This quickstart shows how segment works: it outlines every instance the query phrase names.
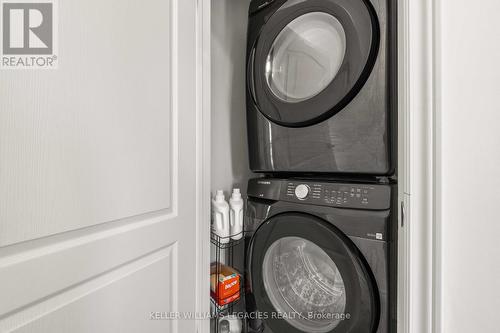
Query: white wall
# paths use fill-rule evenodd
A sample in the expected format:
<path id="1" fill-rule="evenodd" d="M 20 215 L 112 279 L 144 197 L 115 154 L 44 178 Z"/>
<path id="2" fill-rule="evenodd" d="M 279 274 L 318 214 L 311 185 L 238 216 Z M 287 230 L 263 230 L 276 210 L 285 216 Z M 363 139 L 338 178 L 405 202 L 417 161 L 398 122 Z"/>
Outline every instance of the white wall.
<path id="1" fill-rule="evenodd" d="M 245 85 L 245 75 L 246 35 L 249 0 L 212 0 L 212 50 L 212 86 L 212 162 L 211 166 L 212 172 L 212 192 L 219 188 L 229 192 L 233 186 L 241 187 L 245 194 L 246 185 L 250 172 L 248 165 L 248 156 L 246 130 Z"/>
<path id="2" fill-rule="evenodd" d="M 437 181 L 441 187 L 442 219 L 441 225 L 442 247 L 442 333 L 499 332 L 500 286 L 500 93 L 500 25 L 498 19 L 500 2 L 493 0 L 474 2 L 463 0 L 442 0 L 439 12 L 438 28 L 441 32 L 440 57 L 441 66 L 438 72 L 438 97 L 441 103 L 440 132 L 441 146 L 441 178 Z"/>

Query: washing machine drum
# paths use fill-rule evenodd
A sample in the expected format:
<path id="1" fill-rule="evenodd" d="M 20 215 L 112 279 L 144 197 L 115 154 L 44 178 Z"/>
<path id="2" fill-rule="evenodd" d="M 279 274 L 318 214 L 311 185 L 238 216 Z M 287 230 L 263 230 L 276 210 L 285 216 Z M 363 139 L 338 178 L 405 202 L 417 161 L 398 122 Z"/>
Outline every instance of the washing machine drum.
<path id="1" fill-rule="evenodd" d="M 363 0 L 288 0 L 272 15 L 265 24 L 253 48 L 249 64 L 249 84 L 255 102 L 261 112 L 270 120 L 281 125 L 295 127 L 311 125 L 333 116 L 352 100 L 366 81 L 375 62 L 379 44 L 379 32 L 377 18 L 370 4 Z"/>
<path id="2" fill-rule="evenodd" d="M 259 228 L 252 240 L 252 249 L 250 266 L 253 292 L 257 309 L 261 313 L 265 323 L 273 332 L 308 333 L 373 332 L 378 323 L 379 309 L 376 287 L 364 261 L 352 242 L 339 231 L 321 219 L 303 213 L 288 213 L 271 218 Z"/>

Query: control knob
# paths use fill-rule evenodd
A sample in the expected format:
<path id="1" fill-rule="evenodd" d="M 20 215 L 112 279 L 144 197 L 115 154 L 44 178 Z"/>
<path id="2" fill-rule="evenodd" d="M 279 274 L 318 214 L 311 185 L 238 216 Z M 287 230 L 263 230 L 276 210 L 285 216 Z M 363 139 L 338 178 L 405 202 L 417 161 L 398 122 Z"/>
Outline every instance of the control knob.
<path id="1" fill-rule="evenodd" d="M 295 193 L 296 197 L 300 200 L 305 200 L 309 194 L 310 190 L 310 188 L 309 186 L 304 184 L 299 184 L 295 189 Z"/>

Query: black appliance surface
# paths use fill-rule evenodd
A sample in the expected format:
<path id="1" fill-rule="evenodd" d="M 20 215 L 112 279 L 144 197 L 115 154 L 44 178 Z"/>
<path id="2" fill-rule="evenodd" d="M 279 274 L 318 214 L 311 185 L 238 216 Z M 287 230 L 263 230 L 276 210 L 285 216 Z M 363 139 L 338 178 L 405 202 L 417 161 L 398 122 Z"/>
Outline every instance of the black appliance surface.
<path id="1" fill-rule="evenodd" d="M 250 168 L 255 172 L 269 173 L 348 174 L 391 175 L 395 174 L 396 146 L 396 45 L 396 8 L 394 0 L 255 0 L 250 3 L 247 54 L 247 113 Z"/>
<path id="2" fill-rule="evenodd" d="M 294 179 L 260 178 L 249 180 L 245 225 L 246 230 L 245 245 L 246 309 L 250 332 L 286 333 L 392 333 L 396 332 L 396 276 L 397 214 L 395 208 L 396 186 L 364 183 L 343 183 Z"/>

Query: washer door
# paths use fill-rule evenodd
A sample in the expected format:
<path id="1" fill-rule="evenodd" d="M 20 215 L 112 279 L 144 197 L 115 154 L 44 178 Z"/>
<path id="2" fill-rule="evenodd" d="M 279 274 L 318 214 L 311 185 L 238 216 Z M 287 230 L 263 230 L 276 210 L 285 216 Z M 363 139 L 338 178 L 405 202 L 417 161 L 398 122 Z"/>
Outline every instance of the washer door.
<path id="1" fill-rule="evenodd" d="M 319 218 L 304 213 L 285 213 L 274 217 L 265 222 L 257 231 L 252 240 L 250 266 L 253 290 L 258 311 L 264 314 L 265 323 L 274 332 L 307 333 L 374 332 L 378 324 L 379 316 L 379 306 L 378 293 L 371 274 L 358 250 L 350 240 L 338 230 Z"/>
<path id="2" fill-rule="evenodd" d="M 273 14 L 265 24 L 255 45 L 249 64 L 250 87 L 256 104 L 261 112 L 270 120 L 284 126 L 296 127 L 312 125 L 334 115 L 352 100 L 366 81 L 375 61 L 379 43 L 378 21 L 370 4 L 363 0 L 289 0 Z"/>

